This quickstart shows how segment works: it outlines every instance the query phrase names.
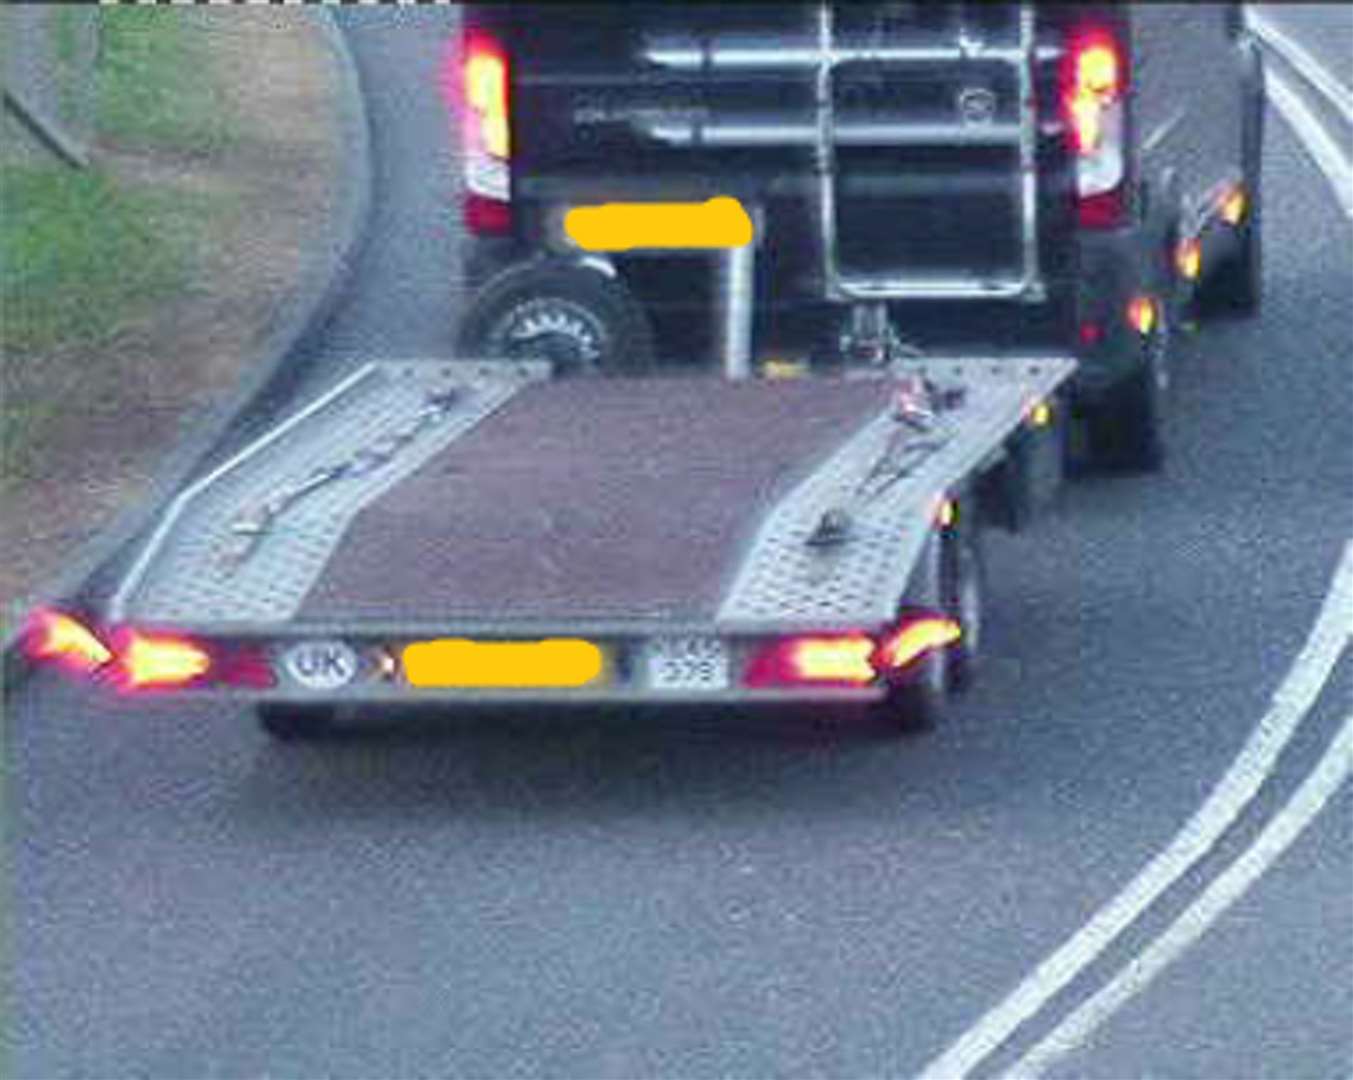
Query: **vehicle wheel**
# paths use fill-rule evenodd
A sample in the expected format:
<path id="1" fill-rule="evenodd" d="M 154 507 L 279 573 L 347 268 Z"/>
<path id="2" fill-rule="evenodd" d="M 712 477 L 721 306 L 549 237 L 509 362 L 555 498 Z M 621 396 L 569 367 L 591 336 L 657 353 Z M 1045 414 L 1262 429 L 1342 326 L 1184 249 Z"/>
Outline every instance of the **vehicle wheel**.
<path id="1" fill-rule="evenodd" d="M 1248 201 L 1245 222 L 1241 225 L 1235 251 L 1214 269 L 1198 290 L 1197 306 L 1200 314 L 1213 317 L 1247 317 L 1259 313 L 1262 296 L 1262 195 L 1261 186 L 1264 119 L 1265 113 L 1263 92 L 1256 96 L 1248 112 L 1244 137 L 1243 172 Z"/>
<path id="2" fill-rule="evenodd" d="M 260 725 L 267 734 L 280 741 L 291 742 L 313 739 L 322 736 L 331 730 L 335 717 L 335 711 L 332 706 L 316 705 L 266 704 L 258 706 L 257 714 Z"/>
<path id="3" fill-rule="evenodd" d="M 1162 469 L 1165 458 L 1165 442 L 1162 428 L 1166 393 L 1169 384 L 1170 328 L 1171 309 L 1159 304 L 1157 325 L 1143 345 L 1143 361 L 1133 375 L 1111 390 L 1105 400 L 1095 403 L 1086 417 L 1090 453 L 1095 465 L 1123 471 L 1151 473 Z"/>
<path id="4" fill-rule="evenodd" d="M 541 359 L 551 361 L 557 374 L 630 373 L 650 368 L 654 356 L 651 329 L 644 312 L 622 282 L 588 266 L 542 261 L 508 267 L 486 283 L 472 302 L 463 320 L 458 342 L 460 353 L 468 358 Z"/>

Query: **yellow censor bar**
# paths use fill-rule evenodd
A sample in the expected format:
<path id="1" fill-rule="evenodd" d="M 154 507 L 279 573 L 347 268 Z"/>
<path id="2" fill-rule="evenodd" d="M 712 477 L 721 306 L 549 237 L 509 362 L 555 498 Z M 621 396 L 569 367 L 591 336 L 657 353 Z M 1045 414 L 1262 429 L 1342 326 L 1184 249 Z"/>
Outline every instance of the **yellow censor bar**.
<path id="1" fill-rule="evenodd" d="M 609 203 L 594 207 L 575 207 L 565 214 L 565 232 L 574 243 L 588 251 L 622 251 L 637 248 L 666 249 L 722 249 L 744 247 L 753 240 L 752 220 L 738 199 L 728 196 L 719 196 L 700 203 Z"/>
<path id="2" fill-rule="evenodd" d="M 442 639 L 413 643 L 405 647 L 402 655 L 404 671 L 410 684 L 421 687 L 505 688 L 580 687 L 600 678 L 604 668 L 604 653 L 595 643 L 579 639 L 550 639 L 534 642 L 477 642 L 466 639 Z"/>

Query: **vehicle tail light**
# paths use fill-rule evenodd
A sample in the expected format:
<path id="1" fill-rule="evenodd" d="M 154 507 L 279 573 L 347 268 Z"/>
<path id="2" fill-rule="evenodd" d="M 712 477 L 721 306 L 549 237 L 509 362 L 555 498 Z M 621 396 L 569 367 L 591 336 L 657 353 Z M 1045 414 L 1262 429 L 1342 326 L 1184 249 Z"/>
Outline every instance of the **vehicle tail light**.
<path id="1" fill-rule="evenodd" d="M 72 674 L 89 675 L 102 668 L 113 660 L 113 653 L 95 633 L 72 616 L 55 610 L 38 609 L 29 616 L 21 639 L 24 654 L 31 662 L 52 664 Z"/>
<path id="2" fill-rule="evenodd" d="M 744 671 L 744 684 L 751 688 L 806 686 L 856 688 L 874 683 L 882 676 L 897 675 L 929 652 L 959 640 L 961 632 L 957 622 L 941 616 L 926 614 L 911 617 L 878 638 L 862 632 L 795 636 L 771 642 L 754 654 Z"/>
<path id="3" fill-rule="evenodd" d="M 1080 224 L 1088 228 L 1110 228 L 1122 223 L 1126 210 L 1124 133 L 1127 68 L 1123 50 L 1114 34 L 1104 27 L 1082 27 L 1071 34 L 1062 74 L 1061 101 L 1071 149 L 1075 156 Z"/>
<path id="4" fill-rule="evenodd" d="M 770 643 L 753 656 L 745 671 L 744 684 L 750 687 L 797 686 L 803 685 L 832 686 L 860 686 L 873 682 L 878 675 L 870 660 L 878 647 L 872 638 L 862 633 L 830 635 L 809 635 L 786 638 Z"/>
<path id="5" fill-rule="evenodd" d="M 896 672 L 904 670 L 916 661 L 930 652 L 957 642 L 961 637 L 961 629 L 958 623 L 948 618 L 928 615 L 907 620 L 887 637 L 880 645 L 873 662 L 881 672 Z"/>
<path id="6" fill-rule="evenodd" d="M 186 637 L 166 634 L 154 635 L 125 627 L 115 638 L 117 658 L 116 681 L 121 688 L 132 691 L 181 687 L 203 680 L 212 669 L 212 656 L 204 646 Z"/>
<path id="7" fill-rule="evenodd" d="M 459 93 L 455 95 L 455 107 L 459 110 L 462 129 L 466 196 L 463 208 L 466 228 L 476 234 L 509 232 L 511 225 L 510 200 L 510 175 L 511 139 L 508 55 L 498 39 L 483 29 L 471 27 L 464 31 L 460 54 Z"/>

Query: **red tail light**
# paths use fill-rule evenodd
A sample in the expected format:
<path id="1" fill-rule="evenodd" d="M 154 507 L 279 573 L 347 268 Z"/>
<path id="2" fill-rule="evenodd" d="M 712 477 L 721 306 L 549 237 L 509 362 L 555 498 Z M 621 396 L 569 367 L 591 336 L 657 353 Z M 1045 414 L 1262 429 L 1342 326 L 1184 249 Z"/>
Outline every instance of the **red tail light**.
<path id="1" fill-rule="evenodd" d="M 1127 205 L 1124 193 L 1125 167 L 1124 136 L 1127 67 L 1123 49 L 1114 34 L 1104 27 L 1082 27 L 1071 34 L 1062 72 L 1061 100 L 1070 146 L 1076 158 L 1078 206 L 1081 226 L 1088 228 L 1111 228 L 1123 223 Z"/>
<path id="2" fill-rule="evenodd" d="M 958 641 L 962 633 L 956 621 L 940 616 L 921 614 L 909 618 L 878 639 L 862 632 L 795 636 L 771 642 L 754 654 L 744 670 L 743 683 L 750 688 L 807 686 L 853 688 L 870 685 L 881 677 L 899 674 L 927 653 Z"/>
<path id="3" fill-rule="evenodd" d="M 764 647 L 751 659 L 744 673 L 744 683 L 749 687 L 765 687 L 807 685 L 856 687 L 872 682 L 878 676 L 871 662 L 877 646 L 872 638 L 862 633 L 839 635 L 808 635 L 778 640 Z"/>
<path id="4" fill-rule="evenodd" d="M 123 690 L 134 691 L 180 687 L 204 680 L 212 668 L 212 657 L 206 647 L 186 637 L 166 634 L 153 635 L 125 627 L 116 636 L 116 651 L 118 655 L 117 683 Z"/>
<path id="5" fill-rule="evenodd" d="M 474 233 L 503 233 L 510 230 L 510 177 L 511 135 L 508 55 L 498 39 L 483 29 L 466 28 L 462 39 L 458 88 L 455 98 L 462 126 L 466 195 L 464 215 L 467 228 Z"/>

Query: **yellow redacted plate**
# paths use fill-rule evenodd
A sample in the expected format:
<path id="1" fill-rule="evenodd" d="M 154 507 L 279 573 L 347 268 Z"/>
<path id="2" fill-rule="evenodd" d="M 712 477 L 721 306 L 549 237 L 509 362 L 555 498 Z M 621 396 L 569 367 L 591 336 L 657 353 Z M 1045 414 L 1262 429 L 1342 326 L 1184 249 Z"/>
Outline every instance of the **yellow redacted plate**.
<path id="1" fill-rule="evenodd" d="M 753 226 L 750 217 L 738 199 L 720 195 L 701 203 L 609 203 L 594 207 L 576 207 L 566 213 L 564 223 L 566 234 L 580 247 L 593 251 L 621 251 L 636 248 L 671 249 L 715 249 L 741 247 L 753 241 Z"/>
<path id="2" fill-rule="evenodd" d="M 579 687 L 600 681 L 606 670 L 606 655 L 600 647 L 586 640 L 561 638 L 529 642 L 479 642 L 466 639 L 444 639 L 411 643 L 402 650 L 403 666 L 408 682 L 414 686 L 448 688 L 510 688 Z"/>

